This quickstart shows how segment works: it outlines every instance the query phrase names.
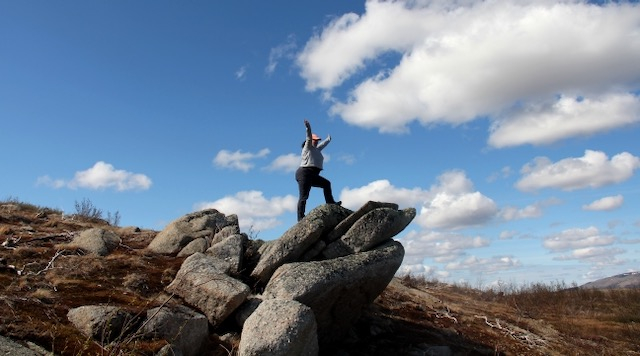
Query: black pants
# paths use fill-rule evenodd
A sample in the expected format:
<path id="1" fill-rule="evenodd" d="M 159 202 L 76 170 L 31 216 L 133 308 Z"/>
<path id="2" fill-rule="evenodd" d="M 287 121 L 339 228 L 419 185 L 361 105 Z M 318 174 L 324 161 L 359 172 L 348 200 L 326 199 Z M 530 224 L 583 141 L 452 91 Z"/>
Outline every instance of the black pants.
<path id="1" fill-rule="evenodd" d="M 306 202 L 309 196 L 310 191 L 312 187 L 319 187 L 323 189 L 324 196 L 326 204 L 332 204 L 336 203 L 333 197 L 330 181 L 320 175 L 320 169 L 313 167 L 299 167 L 296 172 L 295 176 L 299 189 L 299 198 L 297 208 L 297 217 L 299 222 L 305 215 Z"/>

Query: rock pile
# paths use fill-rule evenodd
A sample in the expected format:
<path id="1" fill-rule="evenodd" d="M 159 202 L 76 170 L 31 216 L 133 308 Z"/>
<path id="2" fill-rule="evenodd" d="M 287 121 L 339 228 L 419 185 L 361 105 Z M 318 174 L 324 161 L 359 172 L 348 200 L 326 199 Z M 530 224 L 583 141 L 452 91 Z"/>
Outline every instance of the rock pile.
<path id="1" fill-rule="evenodd" d="M 338 205 L 325 204 L 313 210 L 303 219 L 284 233 L 279 239 L 265 242 L 251 239 L 241 232 L 235 215 L 227 216 L 213 209 L 192 213 L 173 221 L 151 241 L 147 248 L 152 253 L 187 256 L 173 280 L 166 288 L 182 305 L 167 304 L 149 310 L 145 317 L 137 317 L 117 308 L 97 305 L 79 307 L 69 311 L 69 320 L 87 336 L 105 342 L 131 334 L 168 340 L 166 354 L 199 355 L 210 332 L 216 333 L 221 326 L 235 325 L 235 331 L 220 337 L 239 340 L 238 355 L 316 355 L 344 337 L 359 317 L 363 308 L 372 302 L 388 285 L 403 260 L 404 248 L 392 238 L 402 231 L 415 217 L 416 211 L 412 208 L 401 210 L 393 203 L 369 202 L 355 212 Z M 93 232 L 92 236 L 104 240 L 104 234 Z"/>

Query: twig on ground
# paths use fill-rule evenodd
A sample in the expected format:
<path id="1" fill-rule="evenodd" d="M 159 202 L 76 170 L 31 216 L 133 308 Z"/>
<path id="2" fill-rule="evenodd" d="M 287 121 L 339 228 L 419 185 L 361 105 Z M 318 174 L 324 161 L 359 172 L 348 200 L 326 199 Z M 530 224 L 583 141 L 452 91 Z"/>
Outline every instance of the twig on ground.
<path id="1" fill-rule="evenodd" d="M 21 236 L 16 239 L 10 236 L 5 239 L 5 240 L 2 244 L 3 247 L 7 249 L 15 249 L 17 245 L 17 243 L 21 240 Z"/>
<path id="2" fill-rule="evenodd" d="M 529 347 L 534 347 L 548 344 L 545 340 L 532 333 L 514 330 L 504 327 L 500 323 L 500 321 L 497 317 L 495 320 L 495 324 L 493 324 L 488 320 L 487 316 L 474 315 L 475 318 L 483 319 L 486 325 L 496 329 L 501 330 L 504 334 L 509 336 L 516 340 L 523 341 L 527 343 Z"/>
<path id="3" fill-rule="evenodd" d="M 454 316 L 450 315 L 451 311 L 448 306 L 445 306 L 443 310 L 438 311 L 437 310 L 435 315 L 437 319 L 438 318 L 447 318 L 454 321 L 454 323 L 458 324 L 458 320 Z"/>

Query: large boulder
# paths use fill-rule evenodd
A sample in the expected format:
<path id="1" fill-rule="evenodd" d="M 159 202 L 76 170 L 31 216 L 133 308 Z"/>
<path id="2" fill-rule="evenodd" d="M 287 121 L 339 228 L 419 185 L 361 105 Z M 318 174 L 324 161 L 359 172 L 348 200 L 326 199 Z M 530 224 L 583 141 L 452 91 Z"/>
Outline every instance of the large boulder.
<path id="1" fill-rule="evenodd" d="M 103 256 L 107 255 L 120 245 L 121 239 L 117 234 L 111 231 L 100 228 L 93 228 L 82 231 L 77 237 L 76 236 L 70 244 L 70 246 L 82 249 L 92 254 Z"/>
<path id="2" fill-rule="evenodd" d="M 147 310 L 147 319 L 144 324 L 141 331 L 143 335 L 151 337 L 164 339 L 170 343 L 174 350 L 179 350 L 184 356 L 196 356 L 200 354 L 203 346 L 208 339 L 209 335 L 208 330 L 208 321 L 205 316 L 185 306 L 178 305 L 173 307 L 158 307 Z"/>
<path id="3" fill-rule="evenodd" d="M 229 236 L 242 233 L 241 232 L 238 224 L 232 224 L 234 225 L 229 225 L 224 227 L 215 233 L 212 238 L 209 242 L 209 246 L 211 246 L 223 240 Z"/>
<path id="4" fill-rule="evenodd" d="M 325 234 L 332 230 L 351 213 L 351 211 L 336 204 L 325 204 L 314 209 L 298 223 L 284 233 L 280 238 L 265 245 L 264 249 L 260 251 L 261 256 L 256 266 L 250 275 L 264 284 L 266 284 L 274 271 L 283 264 L 299 260 L 305 253 L 309 249 Z"/>
<path id="5" fill-rule="evenodd" d="M 276 356 L 318 356 L 319 350 L 315 317 L 311 309 L 303 304 L 292 300 L 271 299 L 263 301 L 246 321 L 243 328 L 238 352 L 238 356 L 259 356 L 263 355 Z"/>
<path id="6" fill-rule="evenodd" d="M 344 235 L 353 225 L 357 221 L 366 214 L 375 209 L 382 208 L 389 208 L 397 210 L 399 208 L 398 204 L 392 203 L 380 202 L 372 201 L 368 201 L 359 209 L 351 214 L 345 219 L 338 224 L 327 236 L 325 239 L 326 243 L 330 243 L 334 241 Z"/>
<path id="7" fill-rule="evenodd" d="M 122 338 L 129 332 L 136 329 L 139 325 L 140 319 L 127 311 L 117 306 L 99 305 L 86 305 L 68 310 L 67 319 L 81 332 L 86 336 L 105 344 Z"/>
<path id="8" fill-rule="evenodd" d="M 187 257 L 197 252 L 203 253 L 208 249 L 209 245 L 205 237 L 200 237 L 195 239 L 190 242 L 183 248 L 178 252 L 177 257 Z"/>
<path id="9" fill-rule="evenodd" d="M 247 234 L 233 234 L 235 235 L 228 236 L 219 242 L 211 246 L 205 253 L 218 259 L 226 261 L 230 264 L 230 268 L 229 273 L 232 275 L 238 275 L 243 267 L 244 247 L 248 239 Z"/>
<path id="10" fill-rule="evenodd" d="M 178 252 L 193 240 L 200 237 L 208 238 L 210 241 L 216 233 L 228 226 L 238 225 L 238 220 L 236 215 L 231 215 L 227 216 L 214 209 L 208 209 L 188 214 L 170 223 L 161 231 L 156 236 L 150 243 L 146 249 L 156 253 L 167 254 L 174 254 Z"/>
<path id="11" fill-rule="evenodd" d="M 285 264 L 276 270 L 263 292 L 263 299 L 275 298 L 295 300 L 308 306 L 312 309 L 316 317 L 319 341 L 322 346 L 341 339 L 360 316 L 363 307 L 371 303 L 387 286 L 402 262 L 404 255 L 404 249 L 398 241 L 390 241 L 373 250 L 328 260 Z"/>
<path id="12" fill-rule="evenodd" d="M 366 251 L 389 240 L 406 228 L 416 215 L 416 208 L 409 208 L 400 210 L 389 208 L 377 208 L 370 211 L 356 221 L 346 233 L 341 237 L 327 246 L 322 252 L 324 258 L 332 258 L 339 257 L 358 252 Z"/>
<path id="13" fill-rule="evenodd" d="M 166 291 L 178 295 L 189 304 L 202 312 L 214 327 L 218 326 L 224 320 L 239 306 L 243 303 L 250 292 L 250 288 L 240 281 L 227 275 L 230 267 L 229 263 L 201 253 L 196 253 L 185 259 L 174 280 L 166 287 Z"/>

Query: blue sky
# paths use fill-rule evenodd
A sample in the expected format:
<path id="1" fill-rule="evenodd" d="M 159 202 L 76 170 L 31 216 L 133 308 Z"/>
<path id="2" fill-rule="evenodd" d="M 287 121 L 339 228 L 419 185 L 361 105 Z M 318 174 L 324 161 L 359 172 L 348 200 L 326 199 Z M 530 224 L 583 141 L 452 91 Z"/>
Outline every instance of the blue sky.
<path id="1" fill-rule="evenodd" d="M 407 250 L 401 271 L 480 286 L 502 283 L 563 282 L 580 284 L 619 273 L 638 271 L 640 259 L 640 8 L 637 2 L 531 1 L 321 1 L 310 4 L 298 1 L 115 1 L 0 1 L 0 113 L 3 153 L 0 157 L 0 199 L 12 198 L 73 213 L 75 203 L 87 198 L 102 211 L 121 214 L 120 225 L 159 230 L 182 215 L 207 207 L 238 216 L 243 231 L 266 241 L 277 238 L 296 222 L 297 187 L 294 177 L 304 136 L 304 118 L 309 120 L 315 133 L 333 138 L 326 151 L 324 176 L 332 181 L 334 194 L 353 211 L 369 200 L 395 202 L 402 208 L 415 207 L 419 215 L 397 238 Z M 308 208 L 323 204 L 321 190 L 313 189 Z"/>

